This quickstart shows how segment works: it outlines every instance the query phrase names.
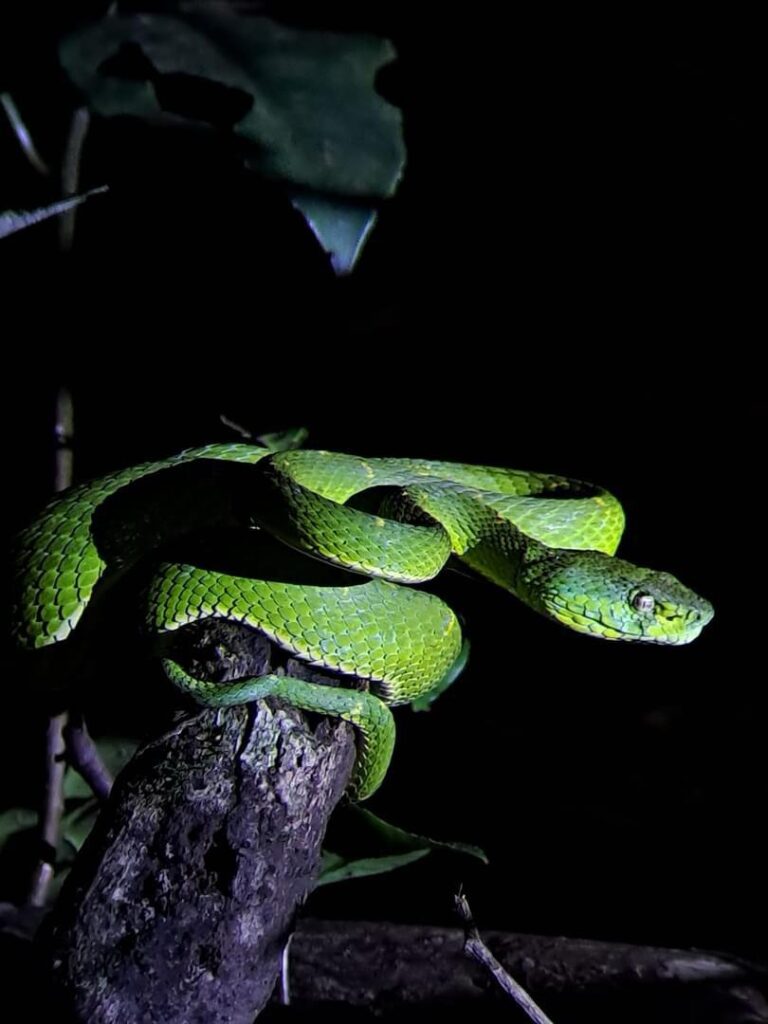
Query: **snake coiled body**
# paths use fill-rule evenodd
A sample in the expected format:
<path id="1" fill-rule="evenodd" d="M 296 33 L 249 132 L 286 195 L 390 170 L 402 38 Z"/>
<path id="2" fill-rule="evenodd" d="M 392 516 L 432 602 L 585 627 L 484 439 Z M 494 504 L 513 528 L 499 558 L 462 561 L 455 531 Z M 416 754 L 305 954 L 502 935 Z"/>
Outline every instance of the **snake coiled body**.
<path id="1" fill-rule="evenodd" d="M 238 511 L 249 527 L 263 530 L 296 550 L 353 574 L 356 581 L 342 587 L 322 587 L 228 574 L 188 564 L 165 562 L 158 566 L 148 592 L 147 621 L 161 635 L 208 617 L 235 619 L 268 635 L 274 643 L 306 662 L 366 681 L 370 692 L 331 688 L 275 675 L 223 684 L 194 678 L 172 659 L 163 661 L 169 678 L 201 703 L 219 706 L 277 694 L 298 706 L 344 717 L 359 727 L 362 741 L 351 791 L 359 800 L 369 795 L 383 779 L 392 749 L 395 729 L 387 706 L 412 701 L 440 684 L 460 654 L 461 632 L 455 614 L 437 597 L 408 585 L 432 580 L 452 556 L 539 611 L 577 631 L 602 638 L 679 645 L 693 640 L 712 616 L 711 606 L 668 574 L 641 568 L 614 557 L 625 523 L 620 503 L 605 490 L 560 476 L 427 460 L 369 459 L 325 451 L 278 451 L 242 444 L 222 444 L 186 451 L 169 459 L 140 465 L 77 487 L 56 498 L 18 538 L 15 550 L 16 594 L 12 625 L 19 646 L 34 650 L 66 641 L 106 581 L 125 567 L 119 559 L 113 564 L 94 522 L 112 496 L 157 473 L 173 488 L 174 467 L 198 463 L 240 463 L 250 466 L 246 499 Z M 371 488 L 384 488 L 386 496 L 377 513 L 363 511 L 347 502 Z M 166 537 L 184 531 L 184 515 L 167 526 Z"/>

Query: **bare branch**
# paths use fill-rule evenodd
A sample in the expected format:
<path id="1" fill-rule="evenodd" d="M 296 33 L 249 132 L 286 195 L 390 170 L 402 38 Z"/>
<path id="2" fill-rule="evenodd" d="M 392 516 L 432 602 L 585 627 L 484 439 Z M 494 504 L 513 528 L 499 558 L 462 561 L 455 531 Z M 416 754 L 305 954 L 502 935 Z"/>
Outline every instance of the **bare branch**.
<path id="1" fill-rule="evenodd" d="M 42 175 L 50 175 L 50 170 L 38 153 L 30 134 L 12 97 L 9 92 L 1 92 L 0 97 L 0 105 L 4 109 L 18 141 L 27 158 L 36 171 Z"/>
<path id="2" fill-rule="evenodd" d="M 69 764 L 82 776 L 98 799 L 104 801 L 109 797 L 113 781 L 111 775 L 91 738 L 82 715 L 72 711 L 64 730 L 64 737 Z"/>
<path id="3" fill-rule="evenodd" d="M 71 392 L 63 386 L 58 389 L 56 400 L 54 431 L 56 447 L 54 478 L 54 489 L 57 493 L 66 489 L 72 485 L 73 479 L 73 452 L 72 445 L 74 433 L 74 416 Z"/>
<path id="4" fill-rule="evenodd" d="M 50 218 L 61 214 L 81 204 L 91 197 L 109 191 L 108 186 L 104 185 L 90 190 L 83 194 L 59 201 L 37 209 L 29 211 L 6 210 L 0 214 L 0 239 Z"/>
<path id="5" fill-rule="evenodd" d="M 253 440 L 253 434 L 249 430 L 230 418 L 224 413 L 220 413 L 219 418 L 222 424 L 247 440 Z"/>
<path id="6" fill-rule="evenodd" d="M 768 970 L 765 966 L 722 953 L 607 942 L 594 939 L 534 935 L 488 930 L 483 936 L 506 971 L 522 981 L 529 993 L 555 1007 L 563 1020 L 626 1021 L 653 1020 L 655 1024 L 677 1024 L 682 1019 L 708 1024 L 753 1024 L 767 1022 Z M 292 940 L 290 966 L 292 998 L 296 1005 L 316 1007 L 324 1018 L 336 1008 L 374 1007 L 387 1019 L 399 1020 L 405 1011 L 408 1020 L 448 1005 L 468 1020 L 478 1013 L 484 1021 L 494 1006 L 503 1014 L 513 1012 L 506 1000 L 499 998 L 486 970 L 464 954 L 464 935 L 460 929 L 384 922 L 303 919 Z"/>
<path id="7" fill-rule="evenodd" d="M 64 806 L 63 783 L 66 766 L 65 754 L 66 750 L 65 733 L 68 723 L 68 713 L 64 712 L 49 719 L 46 735 L 46 761 L 45 780 L 40 817 L 40 853 L 32 877 L 27 901 L 33 906 L 44 906 L 53 876 L 53 872 Z M 54 490 L 58 493 L 71 485 L 73 478 L 73 457 L 71 444 L 74 430 L 74 414 L 71 394 L 67 388 L 60 387 L 56 398 L 54 432 L 56 447 L 54 474 Z"/>
<path id="8" fill-rule="evenodd" d="M 495 979 L 500 986 L 528 1016 L 536 1024 L 554 1024 L 551 1020 L 502 966 L 482 941 L 472 916 L 468 901 L 460 892 L 455 898 L 456 909 L 463 923 L 465 932 L 464 952 L 482 965 Z"/>
<path id="9" fill-rule="evenodd" d="M 86 107 L 79 107 L 73 114 L 62 166 L 62 195 L 66 198 L 74 196 L 79 189 L 82 152 L 90 123 L 90 114 Z M 67 252 L 72 248 L 77 211 L 77 207 L 73 207 L 62 214 L 59 223 L 59 244 L 62 252 Z"/>
<path id="10" fill-rule="evenodd" d="M 66 712 L 49 719 L 46 735 L 46 770 L 42 806 L 40 814 L 40 854 L 32 876 L 28 896 L 28 904 L 39 907 L 44 905 L 53 876 L 55 857 L 64 805 L 63 790 L 63 779 L 66 767 L 63 732 L 67 721 Z"/>

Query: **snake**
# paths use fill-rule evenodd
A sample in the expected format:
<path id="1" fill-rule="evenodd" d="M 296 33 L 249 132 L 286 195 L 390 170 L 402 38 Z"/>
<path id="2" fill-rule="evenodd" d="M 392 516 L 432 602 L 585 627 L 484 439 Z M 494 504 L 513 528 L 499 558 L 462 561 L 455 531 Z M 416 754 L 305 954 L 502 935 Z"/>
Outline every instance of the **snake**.
<path id="1" fill-rule="evenodd" d="M 131 561 L 183 531 L 193 508 L 183 508 L 149 541 L 137 527 L 129 553 L 113 559 L 98 529 L 99 517 L 116 495 L 154 476 L 171 492 L 181 466 L 240 464 L 245 493 L 237 501 L 237 515 L 249 531 L 262 531 L 279 543 L 345 573 L 342 587 L 236 575 L 181 561 L 160 561 L 145 594 L 149 632 L 159 637 L 212 617 L 236 621 L 265 634 L 277 647 L 305 663 L 356 681 L 356 687 L 323 685 L 276 672 L 222 683 L 193 675 L 172 657 L 161 660 L 168 679 L 198 704 L 214 707 L 243 704 L 273 695 L 298 708 L 345 719 L 356 727 L 359 748 L 347 793 L 355 800 L 367 799 L 383 781 L 392 755 L 396 730 L 390 707 L 411 702 L 440 686 L 461 657 L 462 631 L 458 618 L 442 599 L 421 588 L 453 560 L 513 595 L 539 613 L 581 634 L 616 641 L 683 646 L 696 638 L 714 615 L 712 605 L 666 572 L 640 567 L 615 556 L 626 522 L 620 502 L 604 488 L 560 475 L 413 458 L 371 458 L 320 450 L 277 451 L 246 443 L 218 443 L 184 451 L 171 457 L 130 467 L 61 492 L 18 536 L 14 547 L 13 634 L 20 649 L 33 651 L 70 641 L 87 609 Z M 359 506 L 365 494 L 378 498 L 372 511 Z"/>

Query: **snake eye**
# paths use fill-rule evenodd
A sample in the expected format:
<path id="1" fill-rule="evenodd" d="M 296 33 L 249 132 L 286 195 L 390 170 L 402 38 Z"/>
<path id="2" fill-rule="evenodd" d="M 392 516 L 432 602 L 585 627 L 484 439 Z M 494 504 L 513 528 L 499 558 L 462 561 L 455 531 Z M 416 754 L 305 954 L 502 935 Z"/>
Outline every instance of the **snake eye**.
<path id="1" fill-rule="evenodd" d="M 632 600 L 632 604 L 635 609 L 643 613 L 648 613 L 653 612 L 655 605 L 655 599 L 649 594 L 641 592 L 635 595 Z"/>

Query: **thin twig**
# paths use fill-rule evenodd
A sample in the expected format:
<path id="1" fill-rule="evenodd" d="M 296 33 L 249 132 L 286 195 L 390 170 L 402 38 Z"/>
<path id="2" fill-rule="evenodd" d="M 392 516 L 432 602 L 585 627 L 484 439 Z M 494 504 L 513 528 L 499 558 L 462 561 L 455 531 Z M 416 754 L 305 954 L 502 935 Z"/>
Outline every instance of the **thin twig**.
<path id="1" fill-rule="evenodd" d="M 63 198 L 69 198 L 77 194 L 79 189 L 82 152 L 90 123 L 90 114 L 86 107 L 80 107 L 73 113 L 62 165 L 61 183 Z M 73 241 L 77 211 L 77 207 L 72 207 L 61 215 L 59 222 L 59 244 L 62 252 L 70 251 Z"/>
<path id="2" fill-rule="evenodd" d="M 253 440 L 253 433 L 235 421 L 231 419 L 224 413 L 220 413 L 219 418 L 221 423 L 228 428 L 239 434 L 244 438 L 248 440 Z"/>
<path id="3" fill-rule="evenodd" d="M 57 393 L 56 399 L 54 433 L 56 449 L 55 454 L 54 483 L 54 489 L 57 493 L 66 489 L 71 486 L 73 479 L 73 452 L 74 418 L 72 398 L 70 391 L 65 387 L 60 387 Z"/>
<path id="4" fill-rule="evenodd" d="M 554 1024 L 551 1020 L 537 1005 L 528 994 L 507 972 L 482 941 L 472 916 L 468 901 L 460 892 L 455 898 L 456 909 L 464 925 L 465 942 L 464 947 L 465 954 L 477 960 L 484 968 L 490 972 L 500 986 L 517 1004 L 535 1024 Z"/>
<path id="5" fill-rule="evenodd" d="M 66 767 L 63 731 L 67 721 L 67 713 L 49 717 L 46 735 L 46 773 L 42 807 L 40 815 L 40 856 L 33 872 L 29 890 L 28 903 L 33 906 L 43 906 L 53 877 L 55 857 L 64 805 L 63 790 L 63 780 Z"/>
<path id="6" fill-rule="evenodd" d="M 88 784 L 96 797 L 105 802 L 110 794 L 113 781 L 112 777 L 88 732 L 84 719 L 80 713 L 72 712 L 64 730 L 64 737 L 68 762 Z"/>
<path id="7" fill-rule="evenodd" d="M 290 987 L 290 948 L 295 933 L 293 931 L 289 936 L 283 947 L 281 958 L 280 989 L 280 1004 L 287 1007 L 291 1002 Z"/>
<path id="8" fill-rule="evenodd" d="M 61 215 L 68 210 L 85 202 L 92 196 L 109 191 L 109 187 L 105 185 L 90 190 L 86 193 L 56 202 L 34 210 L 19 211 L 15 210 L 7 210 L 0 212 L 0 238 L 3 238 L 55 216 Z"/>
<path id="9" fill-rule="evenodd" d="M 55 858 L 64 806 L 63 781 L 66 768 L 64 732 L 68 724 L 68 712 L 49 717 L 46 735 L 46 766 L 43 802 L 40 818 L 40 856 L 33 873 L 27 902 L 34 906 L 43 906 L 53 877 Z M 56 444 L 54 476 L 54 489 L 58 493 L 70 486 L 73 478 L 72 438 L 74 417 L 71 393 L 62 386 L 58 391 L 56 399 L 54 433 Z"/>
<path id="10" fill-rule="evenodd" d="M 11 95 L 7 92 L 1 92 L 0 97 L 0 105 L 5 112 L 12 127 L 17 140 L 30 163 L 41 175 L 49 175 L 50 170 L 37 151 L 31 136 Z"/>

